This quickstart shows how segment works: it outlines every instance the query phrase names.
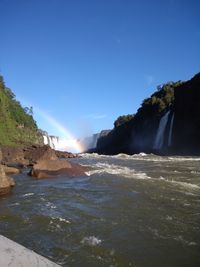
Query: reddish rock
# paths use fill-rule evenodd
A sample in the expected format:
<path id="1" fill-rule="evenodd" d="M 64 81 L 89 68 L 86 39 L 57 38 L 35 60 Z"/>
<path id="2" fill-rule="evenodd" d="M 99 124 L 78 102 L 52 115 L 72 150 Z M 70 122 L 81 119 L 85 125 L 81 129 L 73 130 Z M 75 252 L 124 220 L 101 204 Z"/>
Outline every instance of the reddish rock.
<path id="1" fill-rule="evenodd" d="M 6 165 L 9 164 L 25 163 L 24 160 L 24 153 L 23 149 L 19 147 L 15 147 L 3 146 L 2 148 L 1 146 L 2 156 L 2 163 L 3 161 Z"/>
<path id="2" fill-rule="evenodd" d="M 59 175 L 76 176 L 78 176 L 87 175 L 84 173 L 88 171 L 88 168 L 85 167 L 77 164 L 75 164 L 65 160 L 41 160 L 36 164 L 34 165 L 31 172 L 31 176 L 38 178 L 38 179 L 52 177 Z"/>
<path id="3" fill-rule="evenodd" d="M 24 151 L 24 158 L 29 161 L 29 164 L 34 164 L 38 162 L 40 160 L 56 160 L 57 158 L 55 151 L 56 150 L 51 149 L 49 145 L 39 146 L 33 145 L 33 146 L 25 148 Z"/>
<path id="4" fill-rule="evenodd" d="M 11 175 L 18 174 L 20 172 L 19 168 L 6 166 L 7 165 L 2 165 L 2 167 L 4 170 L 4 171 L 7 175 Z"/>
<path id="5" fill-rule="evenodd" d="M 0 195 L 3 195 L 9 193 L 11 191 L 11 187 L 15 185 L 15 184 L 14 180 L 6 175 L 3 167 L 2 166 L 1 164 L 0 167 Z"/>
<path id="6" fill-rule="evenodd" d="M 78 157 L 78 154 L 73 153 L 69 152 L 61 151 L 56 150 L 55 152 L 58 158 L 74 158 Z"/>

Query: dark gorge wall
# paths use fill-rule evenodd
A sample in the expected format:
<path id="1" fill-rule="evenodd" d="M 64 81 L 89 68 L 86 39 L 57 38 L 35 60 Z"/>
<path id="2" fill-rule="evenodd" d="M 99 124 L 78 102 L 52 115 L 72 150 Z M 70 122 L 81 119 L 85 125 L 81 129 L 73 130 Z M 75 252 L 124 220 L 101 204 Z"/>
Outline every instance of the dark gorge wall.
<path id="1" fill-rule="evenodd" d="M 172 138 L 173 150 L 175 153 L 188 154 L 200 154 L 200 73 L 196 75 L 190 80 L 186 82 L 180 86 L 175 90 L 174 113 L 175 114 L 174 119 L 173 135 Z"/>
<path id="2" fill-rule="evenodd" d="M 106 135 L 99 138 L 97 143 L 96 152 L 103 154 L 111 154 L 126 153 L 131 154 L 143 152 L 149 153 L 168 154 L 182 154 L 189 155 L 200 154 L 200 74 L 198 74 L 190 80 L 186 82 L 169 83 L 165 85 L 159 90 L 154 93 L 151 97 L 143 101 L 142 106 L 130 121 L 126 122 L 115 128 Z"/>

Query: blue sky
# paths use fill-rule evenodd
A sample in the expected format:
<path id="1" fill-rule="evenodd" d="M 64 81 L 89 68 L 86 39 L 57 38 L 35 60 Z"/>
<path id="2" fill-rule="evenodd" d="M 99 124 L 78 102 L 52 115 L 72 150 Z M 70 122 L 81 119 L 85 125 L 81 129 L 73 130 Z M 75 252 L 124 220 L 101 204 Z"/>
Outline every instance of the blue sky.
<path id="1" fill-rule="evenodd" d="M 45 118 L 44 114 L 54 118 L 78 137 L 102 130 L 112 128 L 114 120 L 120 115 L 136 113 L 143 99 L 151 95 L 159 84 L 169 81 L 184 80 L 190 79 L 194 74 L 200 71 L 200 0 L 151 0 L 61 0 L 0 0 L 0 7 L 1 13 L 0 20 L 1 30 L 0 53 L 0 72 L 4 76 L 7 86 L 11 88 L 23 105 L 33 105 L 34 116 L 40 128 L 47 130 L 49 134 L 60 135 L 57 129 Z"/>

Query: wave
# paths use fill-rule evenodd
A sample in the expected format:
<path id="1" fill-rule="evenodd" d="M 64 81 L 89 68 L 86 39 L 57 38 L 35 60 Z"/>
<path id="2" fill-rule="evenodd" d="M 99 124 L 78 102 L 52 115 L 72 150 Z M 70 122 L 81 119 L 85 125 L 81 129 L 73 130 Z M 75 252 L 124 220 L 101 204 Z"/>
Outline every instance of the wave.
<path id="1" fill-rule="evenodd" d="M 94 159 L 113 158 L 123 160 L 140 160 L 144 161 L 163 162 L 173 162 L 192 161 L 200 161 L 200 157 L 190 157 L 184 156 L 186 157 L 178 156 L 170 156 L 172 157 L 166 156 L 161 156 L 153 154 L 147 154 L 143 152 L 140 152 L 142 153 L 130 155 L 122 153 L 115 155 L 102 155 L 95 153 L 85 153 L 81 154 L 81 157 L 89 159 Z"/>
<path id="2" fill-rule="evenodd" d="M 87 172 L 85 173 L 89 176 L 93 175 L 94 174 L 101 174 L 106 173 L 114 175 L 121 176 L 128 178 L 143 179 L 151 179 L 151 177 L 148 177 L 146 173 L 138 171 L 134 170 L 136 169 L 131 169 L 127 167 L 118 165 L 105 163 L 99 163 L 101 162 L 97 163 L 92 166 L 94 169 Z"/>
<path id="3" fill-rule="evenodd" d="M 200 186 L 199 185 L 186 182 L 183 182 L 174 180 L 170 180 L 166 178 L 165 179 L 162 175 L 161 177 L 160 175 L 159 180 L 169 183 L 173 183 L 172 184 L 176 185 L 189 189 L 195 189 L 193 190 L 197 189 L 200 189 Z"/>
<path id="4" fill-rule="evenodd" d="M 176 186 L 182 187 L 189 190 L 199 190 L 200 186 L 199 185 L 186 182 L 178 181 L 174 180 L 170 180 L 162 176 L 158 178 L 153 177 L 149 177 L 145 172 L 139 171 L 123 166 L 113 164 L 103 163 L 99 162 L 91 166 L 93 169 L 87 172 L 86 171 L 86 175 L 91 176 L 95 174 L 99 174 L 99 175 L 107 173 L 107 174 L 116 175 L 122 177 L 136 179 L 141 180 L 145 180 L 162 181 L 166 183 L 172 184 Z"/>
<path id="5" fill-rule="evenodd" d="M 171 182 L 175 184 L 180 185 L 183 187 L 191 189 L 200 189 L 200 186 L 199 185 L 190 183 L 177 181 L 172 180 Z"/>
<path id="6" fill-rule="evenodd" d="M 130 155 L 122 153 L 115 155 L 105 155 L 94 153 L 84 153 L 80 155 L 81 157 L 86 158 L 98 158 L 96 159 L 105 158 L 112 158 L 127 159 L 132 159 L 136 157 L 144 157 L 149 155 L 153 155 L 152 154 L 148 154 L 141 152 L 142 153 L 131 155 Z"/>
<path id="7" fill-rule="evenodd" d="M 24 197 L 31 196 L 35 194 L 33 193 L 27 193 L 22 196 Z"/>

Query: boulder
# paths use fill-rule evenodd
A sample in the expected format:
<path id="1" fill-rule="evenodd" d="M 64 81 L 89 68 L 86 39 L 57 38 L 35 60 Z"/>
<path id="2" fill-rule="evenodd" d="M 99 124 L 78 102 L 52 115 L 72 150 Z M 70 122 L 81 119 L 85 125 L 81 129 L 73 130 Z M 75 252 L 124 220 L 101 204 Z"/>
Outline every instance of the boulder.
<path id="1" fill-rule="evenodd" d="M 18 147 L 3 146 L 1 147 L 2 155 L 2 162 L 4 162 L 7 166 L 7 163 L 11 163 L 15 164 L 21 162 L 19 163 L 23 163 L 24 159 L 24 153 L 22 148 Z"/>
<path id="2" fill-rule="evenodd" d="M 2 165 L 0 165 L 0 195 L 3 195 L 9 193 L 11 191 L 11 187 L 15 185 L 15 184 L 14 180 L 6 175 L 4 169 Z"/>
<path id="3" fill-rule="evenodd" d="M 57 160 L 57 158 L 55 150 L 51 149 L 49 145 L 39 146 L 33 145 L 33 146 L 25 148 L 24 151 L 24 158 L 29 161 L 30 166 L 31 165 L 36 163 L 41 160 Z"/>
<path id="4" fill-rule="evenodd" d="M 18 174 L 20 172 L 19 168 L 11 167 L 4 165 L 2 165 L 2 167 L 4 170 L 4 171 L 7 175 L 11 175 Z"/>
<path id="5" fill-rule="evenodd" d="M 74 158 L 78 157 L 78 154 L 73 153 L 69 152 L 61 151 L 56 150 L 55 152 L 58 158 Z"/>
<path id="6" fill-rule="evenodd" d="M 39 179 L 51 177 L 54 177 L 58 175 L 66 175 L 71 177 L 72 176 L 80 176 L 87 175 L 84 173 L 88 171 L 88 168 L 85 167 L 77 164 L 75 164 L 65 160 L 41 160 L 36 164 L 34 165 L 30 173 L 30 175 Z"/>

